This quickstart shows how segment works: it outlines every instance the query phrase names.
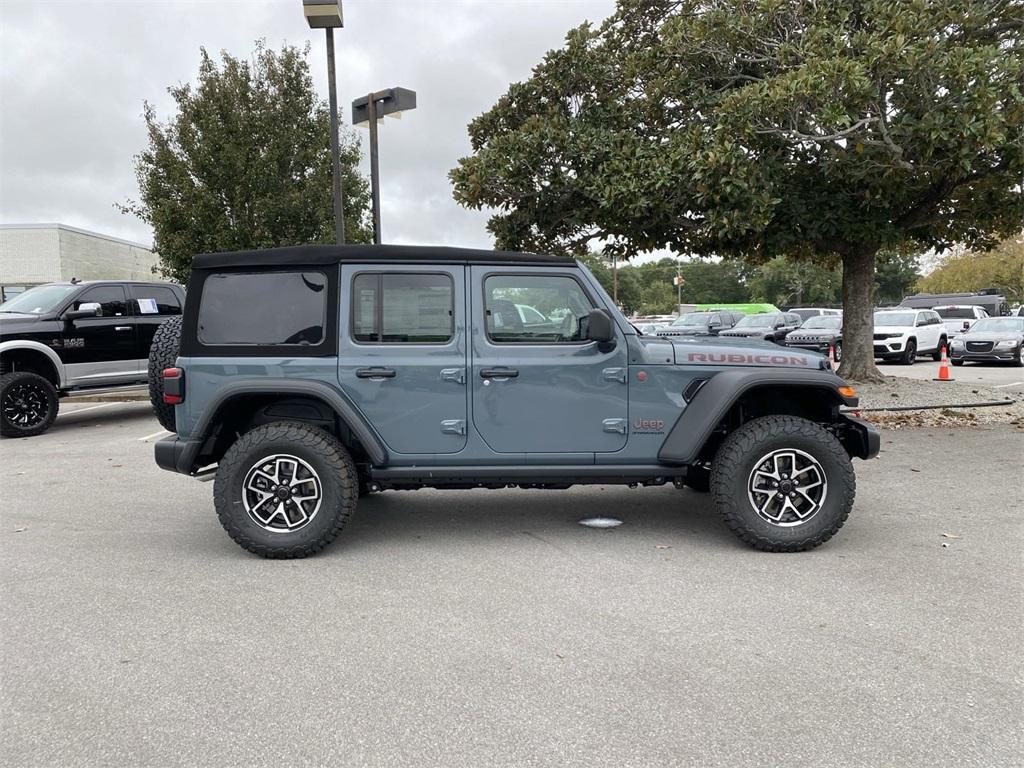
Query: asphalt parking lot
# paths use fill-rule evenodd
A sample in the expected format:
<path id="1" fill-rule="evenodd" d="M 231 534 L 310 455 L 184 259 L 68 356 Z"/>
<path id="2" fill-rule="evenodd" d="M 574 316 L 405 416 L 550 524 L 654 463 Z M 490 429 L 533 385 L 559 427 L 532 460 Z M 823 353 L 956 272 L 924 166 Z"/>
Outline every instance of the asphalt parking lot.
<path id="1" fill-rule="evenodd" d="M 349 527 L 323 555 L 304 561 L 263 561 L 241 550 L 222 532 L 212 508 L 211 485 L 160 471 L 153 463 L 151 442 L 161 433 L 146 404 L 68 404 L 51 432 L 38 438 L 2 441 L 2 695 L 0 764 L 11 766 L 390 765 L 537 766 L 836 766 L 1020 765 L 1024 753 L 1023 560 L 1024 434 L 1009 427 L 884 432 L 881 458 L 856 464 L 860 488 L 852 517 L 834 541 L 810 553 L 771 556 L 746 549 L 718 522 L 706 497 L 670 488 L 585 487 L 564 491 L 388 492 L 365 499 Z M 615 516 L 625 523 L 612 531 L 583 528 L 576 521 L 591 515 Z"/>
<path id="2" fill-rule="evenodd" d="M 979 384 L 999 390 L 1009 398 L 1016 398 L 1024 394 L 1024 369 L 1006 363 L 981 363 L 971 362 L 958 367 L 950 366 L 951 375 L 957 381 L 964 383 Z M 883 374 L 925 380 L 930 380 L 938 375 L 939 363 L 933 361 L 929 358 L 919 358 L 915 364 L 911 366 L 879 361 L 879 369 Z"/>

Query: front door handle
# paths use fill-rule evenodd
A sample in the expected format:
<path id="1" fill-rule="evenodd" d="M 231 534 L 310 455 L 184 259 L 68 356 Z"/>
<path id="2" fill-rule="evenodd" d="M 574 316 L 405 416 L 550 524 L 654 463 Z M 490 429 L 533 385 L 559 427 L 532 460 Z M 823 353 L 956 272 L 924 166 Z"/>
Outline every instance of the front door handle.
<path id="1" fill-rule="evenodd" d="M 481 369 L 480 374 L 481 378 L 486 379 L 515 378 L 519 376 L 519 370 L 508 368 L 496 368 L 494 369 Z"/>
<path id="2" fill-rule="evenodd" d="M 372 367 L 370 368 L 361 368 L 356 370 L 355 374 L 357 378 L 366 379 L 386 379 L 395 378 L 397 372 L 393 369 L 378 367 Z"/>

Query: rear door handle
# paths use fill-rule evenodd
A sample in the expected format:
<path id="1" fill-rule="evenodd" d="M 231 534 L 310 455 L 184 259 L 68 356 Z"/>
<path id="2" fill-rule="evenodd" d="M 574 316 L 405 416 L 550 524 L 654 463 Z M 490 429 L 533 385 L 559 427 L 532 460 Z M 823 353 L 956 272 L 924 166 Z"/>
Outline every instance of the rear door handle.
<path id="1" fill-rule="evenodd" d="M 356 369 L 355 373 L 357 378 L 366 379 L 388 379 L 396 377 L 396 371 L 393 369 L 378 367 Z"/>
<path id="2" fill-rule="evenodd" d="M 493 369 L 481 369 L 480 374 L 481 378 L 487 379 L 510 378 L 516 378 L 519 374 L 519 370 L 508 368 L 497 368 Z"/>

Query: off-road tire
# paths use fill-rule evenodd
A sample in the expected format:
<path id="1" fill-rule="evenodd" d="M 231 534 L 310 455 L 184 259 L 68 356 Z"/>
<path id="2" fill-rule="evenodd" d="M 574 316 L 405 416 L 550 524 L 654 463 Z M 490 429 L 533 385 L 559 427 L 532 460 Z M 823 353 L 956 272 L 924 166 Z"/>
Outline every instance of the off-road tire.
<path id="1" fill-rule="evenodd" d="M 0 435 L 7 437 L 29 437 L 38 435 L 47 431 L 53 423 L 58 413 L 59 403 L 57 390 L 51 382 L 38 374 L 28 371 L 14 371 L 0 376 Z M 6 414 L 7 398 L 9 393 L 13 398 L 21 387 L 30 388 L 41 400 L 45 409 L 39 418 L 24 426 L 10 421 Z"/>
<path id="2" fill-rule="evenodd" d="M 260 426 L 246 433 L 231 446 L 219 463 L 214 482 L 214 502 L 220 522 L 231 538 L 246 550 L 266 558 L 281 559 L 301 558 L 315 554 L 332 542 L 345 526 L 355 508 L 359 487 L 358 473 L 349 453 L 337 439 L 320 428 L 297 422 L 280 421 Z M 248 471 L 265 457 L 282 453 L 297 456 L 312 466 L 319 477 L 323 493 L 320 510 L 305 527 L 289 532 L 272 532 L 258 525 L 249 515 L 242 503 L 242 484 Z"/>
<path id="3" fill-rule="evenodd" d="M 915 339 L 908 340 L 903 354 L 899 359 L 899 363 L 906 365 L 912 365 L 916 362 L 917 352 L 917 343 Z"/>
<path id="4" fill-rule="evenodd" d="M 948 342 L 946 336 L 942 336 L 940 340 L 938 345 L 932 354 L 932 360 L 936 362 L 940 362 L 943 348 L 946 348 L 948 356 Z"/>
<path id="5" fill-rule="evenodd" d="M 758 418 L 746 423 L 728 436 L 716 453 L 711 469 L 711 492 L 715 505 L 728 527 L 741 539 L 760 551 L 791 552 L 808 550 L 823 544 L 843 526 L 851 510 L 855 494 L 855 476 L 850 458 L 840 443 L 832 434 L 813 422 L 795 416 L 778 415 Z M 823 468 L 829 487 L 821 508 L 804 523 L 790 527 L 782 527 L 769 523 L 759 516 L 748 499 L 748 479 L 755 465 L 768 451 L 793 447 L 811 455 Z"/>
<path id="6" fill-rule="evenodd" d="M 958 366 L 958 367 L 964 364 L 964 360 L 950 358 L 949 362 L 954 366 Z"/>
<path id="7" fill-rule="evenodd" d="M 150 401 L 158 421 L 167 431 L 176 432 L 175 413 L 175 406 L 163 402 L 163 388 L 162 371 L 174 365 L 179 354 L 181 333 L 181 316 L 175 316 L 166 320 L 157 328 L 150 348 L 148 362 L 148 385 Z"/>

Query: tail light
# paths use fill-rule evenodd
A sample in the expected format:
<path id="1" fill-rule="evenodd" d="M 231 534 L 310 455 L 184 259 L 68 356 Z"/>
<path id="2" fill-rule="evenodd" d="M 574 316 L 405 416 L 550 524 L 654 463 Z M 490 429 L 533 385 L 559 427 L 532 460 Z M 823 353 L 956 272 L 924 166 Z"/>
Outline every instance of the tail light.
<path id="1" fill-rule="evenodd" d="M 184 373 L 180 368 L 172 367 L 163 370 L 161 376 L 163 384 L 163 403 L 171 405 L 176 405 L 182 403 L 184 399 Z"/>

